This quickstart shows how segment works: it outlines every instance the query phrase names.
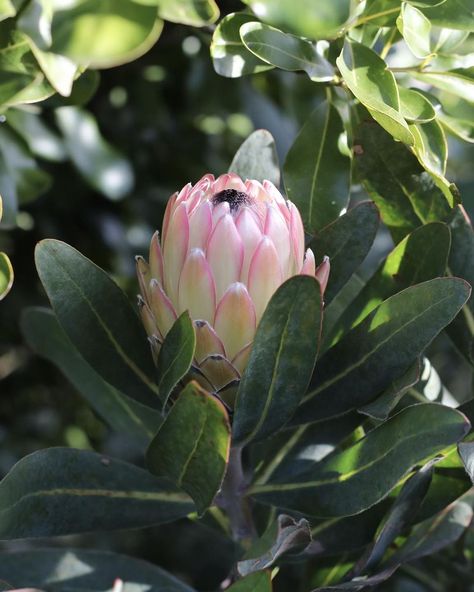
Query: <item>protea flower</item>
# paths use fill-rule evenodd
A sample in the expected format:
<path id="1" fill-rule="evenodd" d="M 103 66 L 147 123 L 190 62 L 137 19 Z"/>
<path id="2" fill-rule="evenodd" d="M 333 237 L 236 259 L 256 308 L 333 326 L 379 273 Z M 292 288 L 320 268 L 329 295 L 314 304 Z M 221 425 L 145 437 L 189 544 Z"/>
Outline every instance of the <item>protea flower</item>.
<path id="1" fill-rule="evenodd" d="M 329 262 L 327 257 L 316 270 L 314 252 L 304 248 L 304 230 L 300 215 L 294 204 L 284 198 L 270 181 L 259 182 L 254 180 L 243 181 L 236 174 L 224 174 L 217 178 L 208 173 L 194 186 L 189 184 L 171 197 L 166 209 L 160 242 L 158 231 L 152 238 L 148 265 L 142 257 L 137 257 L 137 266 L 142 295 L 139 301 L 142 317 L 155 353 L 179 314 L 188 309 L 195 326 L 197 343 L 194 364 L 195 369 L 208 389 L 219 392 L 238 380 L 246 365 L 258 323 L 273 293 L 287 279 L 298 274 L 316 275 L 324 292 L 329 274 Z"/>

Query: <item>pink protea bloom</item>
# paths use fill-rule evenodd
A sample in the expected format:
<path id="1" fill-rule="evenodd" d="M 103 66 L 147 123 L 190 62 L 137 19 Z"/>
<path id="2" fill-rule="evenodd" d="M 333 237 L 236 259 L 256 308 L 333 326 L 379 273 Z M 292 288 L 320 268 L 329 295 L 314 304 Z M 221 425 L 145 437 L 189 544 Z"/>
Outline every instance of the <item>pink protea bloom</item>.
<path id="1" fill-rule="evenodd" d="M 254 180 L 243 181 L 236 174 L 228 173 L 216 178 L 209 173 L 193 186 L 189 184 L 170 198 L 165 212 L 161 240 L 156 232 L 151 241 L 149 263 L 138 257 L 137 266 L 142 295 L 140 302 L 141 315 L 156 354 L 159 347 L 177 317 L 187 309 L 194 322 L 197 343 L 194 364 L 206 387 L 217 392 L 236 382 L 246 366 L 257 326 L 273 293 L 287 279 L 298 274 L 313 275 L 319 280 L 323 293 L 329 276 L 329 261 L 327 257 L 316 270 L 314 253 L 309 248 L 305 251 L 303 223 L 295 205 L 284 198 L 270 181 L 259 182 Z"/>

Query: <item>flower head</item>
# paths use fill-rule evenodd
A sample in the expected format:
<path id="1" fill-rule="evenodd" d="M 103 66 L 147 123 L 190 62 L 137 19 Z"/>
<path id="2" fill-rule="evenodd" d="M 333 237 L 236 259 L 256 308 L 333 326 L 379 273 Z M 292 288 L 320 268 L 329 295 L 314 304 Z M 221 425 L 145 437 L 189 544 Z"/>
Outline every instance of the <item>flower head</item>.
<path id="1" fill-rule="evenodd" d="M 142 291 L 141 314 L 148 333 L 157 349 L 178 316 L 187 309 L 194 322 L 197 340 L 195 365 L 207 381 L 207 387 L 217 391 L 239 379 L 246 365 L 258 323 L 273 293 L 287 279 L 298 274 L 316 275 L 324 292 L 329 273 L 329 262 L 326 258 L 316 270 L 314 253 L 304 247 L 304 230 L 300 215 L 294 204 L 284 198 L 270 181 L 243 180 L 230 172 L 215 179 L 210 173 L 193 186 L 189 184 L 169 199 L 164 217 L 161 240 L 157 232 L 152 238 L 148 265 L 142 258 L 137 258 L 138 274 Z"/>

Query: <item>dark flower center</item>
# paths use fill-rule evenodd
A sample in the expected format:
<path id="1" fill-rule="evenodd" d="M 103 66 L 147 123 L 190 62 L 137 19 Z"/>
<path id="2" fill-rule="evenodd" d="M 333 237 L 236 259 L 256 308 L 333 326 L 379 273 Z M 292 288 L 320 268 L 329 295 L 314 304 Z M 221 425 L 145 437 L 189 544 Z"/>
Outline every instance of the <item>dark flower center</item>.
<path id="1" fill-rule="evenodd" d="M 211 200 L 213 206 L 224 202 L 228 203 L 230 207 L 230 211 L 234 213 L 239 210 L 242 205 L 247 205 L 251 204 L 252 200 L 250 196 L 246 193 L 233 189 L 225 189 L 212 196 Z"/>

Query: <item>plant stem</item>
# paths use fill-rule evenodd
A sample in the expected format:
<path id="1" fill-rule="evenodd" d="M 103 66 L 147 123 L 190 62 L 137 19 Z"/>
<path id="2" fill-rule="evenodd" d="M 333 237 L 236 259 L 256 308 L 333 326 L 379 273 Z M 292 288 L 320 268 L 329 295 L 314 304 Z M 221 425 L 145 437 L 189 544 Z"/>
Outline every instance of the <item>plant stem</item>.
<path id="1" fill-rule="evenodd" d="M 231 448 L 227 472 L 220 493 L 218 504 L 227 514 L 233 539 L 245 548 L 249 547 L 256 534 L 248 498 L 245 496 L 246 480 L 242 464 L 242 447 Z"/>

